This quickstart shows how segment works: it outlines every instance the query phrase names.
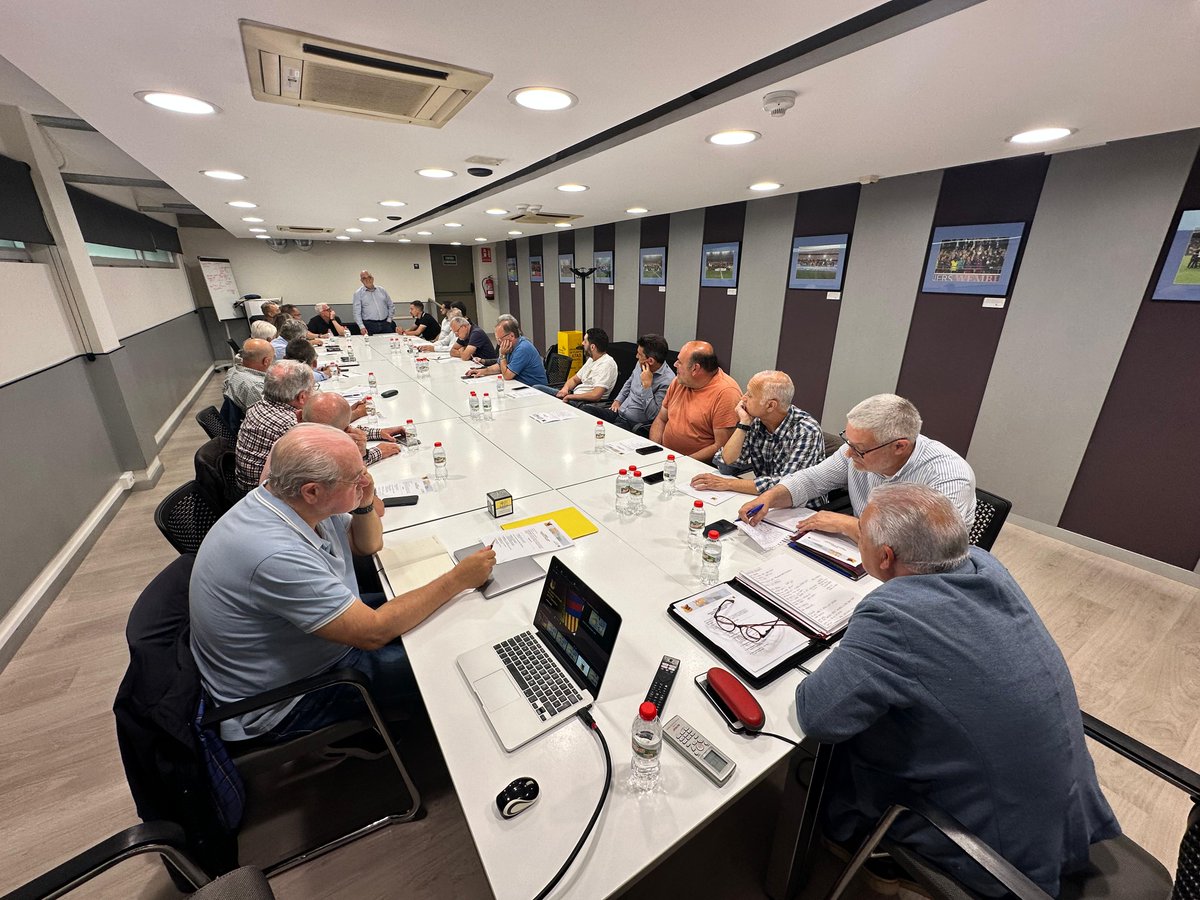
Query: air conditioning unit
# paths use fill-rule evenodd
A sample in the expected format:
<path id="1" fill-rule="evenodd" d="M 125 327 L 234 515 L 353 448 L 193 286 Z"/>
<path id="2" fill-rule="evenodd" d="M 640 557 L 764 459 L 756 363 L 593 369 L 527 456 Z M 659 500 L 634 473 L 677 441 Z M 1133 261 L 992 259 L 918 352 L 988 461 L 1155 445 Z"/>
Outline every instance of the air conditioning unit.
<path id="1" fill-rule="evenodd" d="M 277 225 L 276 230 L 284 234 L 307 235 L 324 235 L 331 234 L 336 230 L 334 227 L 316 226 L 289 226 Z"/>
<path id="2" fill-rule="evenodd" d="M 581 214 L 544 213 L 539 211 L 535 213 L 529 212 L 521 213 L 515 216 L 508 217 L 507 221 L 524 224 L 554 224 L 564 222 L 571 222 L 582 217 Z"/>
<path id="3" fill-rule="evenodd" d="M 252 93 L 257 100 L 440 128 L 493 79 L 491 74 L 351 44 L 243 19 L 239 21 Z"/>

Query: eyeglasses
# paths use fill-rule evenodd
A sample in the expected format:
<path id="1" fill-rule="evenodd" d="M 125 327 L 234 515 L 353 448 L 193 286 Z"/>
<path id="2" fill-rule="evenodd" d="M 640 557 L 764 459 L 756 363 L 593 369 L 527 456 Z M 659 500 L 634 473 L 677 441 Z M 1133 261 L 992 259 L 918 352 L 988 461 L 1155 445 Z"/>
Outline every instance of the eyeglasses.
<path id="1" fill-rule="evenodd" d="M 866 450 L 860 450 L 850 443 L 846 436 L 846 432 L 844 430 L 839 433 L 839 436 L 849 449 L 860 458 L 863 458 L 870 453 L 894 443 L 899 440 L 904 440 L 904 438 L 896 438 L 885 442 Z"/>
<path id="2" fill-rule="evenodd" d="M 713 621 L 724 631 L 731 634 L 739 633 L 742 638 L 749 642 L 758 642 L 767 638 L 775 628 L 780 626 L 795 628 L 792 624 L 778 618 L 770 622 L 741 624 L 736 622 L 723 614 L 724 609 L 733 602 L 733 598 L 729 598 L 722 601 L 713 615 Z"/>
<path id="3" fill-rule="evenodd" d="M 348 479 L 338 479 L 333 482 L 335 484 L 358 484 L 363 482 L 370 476 L 365 466 L 354 478 Z"/>

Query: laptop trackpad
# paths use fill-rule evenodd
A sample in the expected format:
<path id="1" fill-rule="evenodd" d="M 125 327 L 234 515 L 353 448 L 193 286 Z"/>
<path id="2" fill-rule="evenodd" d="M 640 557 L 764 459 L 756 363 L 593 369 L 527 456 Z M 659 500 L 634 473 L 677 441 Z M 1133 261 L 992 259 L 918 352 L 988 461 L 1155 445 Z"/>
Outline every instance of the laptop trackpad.
<path id="1" fill-rule="evenodd" d="M 521 697 L 521 693 L 512 682 L 505 670 L 499 670 L 474 683 L 473 688 L 479 698 L 481 703 L 486 710 L 493 711 Z"/>

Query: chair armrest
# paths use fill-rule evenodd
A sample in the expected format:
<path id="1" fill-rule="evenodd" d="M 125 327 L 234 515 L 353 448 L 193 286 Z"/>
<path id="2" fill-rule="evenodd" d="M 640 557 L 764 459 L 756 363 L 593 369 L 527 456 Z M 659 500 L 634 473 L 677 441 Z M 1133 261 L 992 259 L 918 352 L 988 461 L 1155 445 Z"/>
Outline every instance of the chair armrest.
<path id="1" fill-rule="evenodd" d="M 1188 794 L 1193 801 L 1200 802 L 1200 774 L 1186 767 L 1093 716 L 1082 711 L 1084 731 L 1086 735 Z"/>
<path id="2" fill-rule="evenodd" d="M 365 675 L 354 669 L 340 668 L 304 678 L 245 699 L 208 710 L 200 722 L 203 727 L 211 727 L 223 721 L 233 718 L 304 695 L 313 691 L 338 684 L 350 684 L 355 686 L 365 695 L 369 695 L 369 683 Z"/>

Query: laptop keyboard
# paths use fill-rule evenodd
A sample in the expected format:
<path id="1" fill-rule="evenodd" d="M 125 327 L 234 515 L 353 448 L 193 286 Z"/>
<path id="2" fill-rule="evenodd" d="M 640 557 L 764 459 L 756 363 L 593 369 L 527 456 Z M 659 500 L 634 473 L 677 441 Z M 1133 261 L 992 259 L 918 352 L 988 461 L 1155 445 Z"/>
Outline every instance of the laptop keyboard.
<path id="1" fill-rule="evenodd" d="M 543 722 L 579 702 L 581 697 L 574 684 L 562 675 L 561 671 L 532 633 L 526 632 L 494 645 L 494 649 L 524 693 L 527 700 Z"/>

